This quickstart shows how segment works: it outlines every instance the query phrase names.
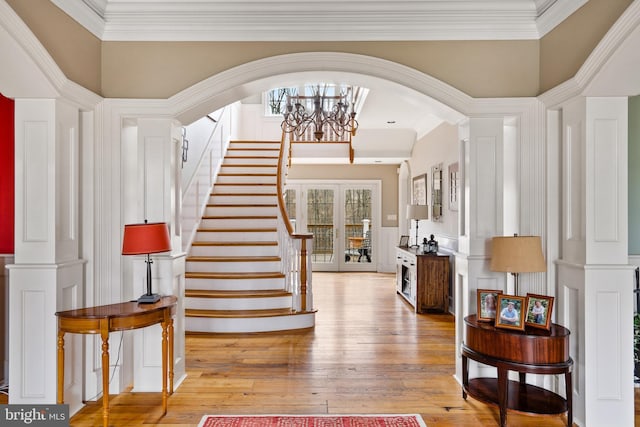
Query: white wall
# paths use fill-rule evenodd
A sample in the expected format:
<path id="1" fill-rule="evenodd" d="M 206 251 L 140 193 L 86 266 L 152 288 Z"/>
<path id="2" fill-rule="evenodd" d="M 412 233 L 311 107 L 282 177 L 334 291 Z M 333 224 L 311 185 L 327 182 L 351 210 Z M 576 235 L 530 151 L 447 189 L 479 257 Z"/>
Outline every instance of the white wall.
<path id="1" fill-rule="evenodd" d="M 434 221 L 431 217 L 427 220 L 420 221 L 418 233 L 420 241 L 431 234 L 435 235 L 437 241 L 440 237 L 448 239 L 457 239 L 458 231 L 458 211 L 452 210 L 449 204 L 450 187 L 449 166 L 457 162 L 459 157 L 458 132 L 457 126 L 444 123 L 417 142 L 414 147 L 409 162 L 411 179 L 422 174 L 427 174 L 427 202 L 431 209 L 432 203 L 431 197 L 432 177 L 431 171 L 432 167 L 441 164 L 443 171 L 442 190 L 443 206 L 442 215 L 439 221 Z M 415 234 L 415 222 L 411 221 L 409 234 L 413 240 Z"/>

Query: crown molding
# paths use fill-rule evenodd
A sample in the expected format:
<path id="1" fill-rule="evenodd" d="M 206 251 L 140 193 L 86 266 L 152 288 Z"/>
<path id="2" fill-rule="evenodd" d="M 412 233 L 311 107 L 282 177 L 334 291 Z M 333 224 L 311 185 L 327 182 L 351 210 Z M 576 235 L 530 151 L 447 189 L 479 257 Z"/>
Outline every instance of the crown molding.
<path id="1" fill-rule="evenodd" d="M 560 105 L 574 97 L 584 94 L 602 69 L 609 60 L 624 43 L 632 32 L 640 26 L 640 2 L 636 1 L 629 5 L 629 6 L 601 40 L 574 77 L 540 95 L 539 98 L 548 108 L 558 108 Z"/>
<path id="2" fill-rule="evenodd" d="M 411 0 L 388 2 L 372 0 L 355 0 L 348 2 L 329 0 L 323 1 L 311 0 L 303 2 L 291 0 L 267 1 L 245 1 L 202 0 L 187 2 L 174 0 L 136 1 L 110 0 L 50 0 L 97 37 L 105 41 L 376 41 L 423 40 L 512 40 L 539 39 L 588 0 L 476 0 L 421 1 Z"/>
<path id="3" fill-rule="evenodd" d="M 31 31 L 10 6 L 5 1 L 0 1 L 0 28 L 6 31 L 11 39 L 4 42 L 11 43 L 19 47 L 30 62 L 18 61 L 18 58 L 13 58 L 14 65 L 18 63 L 25 68 L 14 70 L 13 79 L 24 79 L 37 77 L 38 82 L 30 81 L 24 81 L 24 85 L 16 86 L 31 87 L 36 93 L 28 91 L 23 94 L 20 90 L 16 93 L 6 93 L 5 95 L 17 98 L 24 97 L 63 98 L 80 108 L 89 110 L 101 101 L 101 97 L 73 82 L 67 78 L 44 47 Z M 34 74 L 26 70 L 38 70 Z"/>

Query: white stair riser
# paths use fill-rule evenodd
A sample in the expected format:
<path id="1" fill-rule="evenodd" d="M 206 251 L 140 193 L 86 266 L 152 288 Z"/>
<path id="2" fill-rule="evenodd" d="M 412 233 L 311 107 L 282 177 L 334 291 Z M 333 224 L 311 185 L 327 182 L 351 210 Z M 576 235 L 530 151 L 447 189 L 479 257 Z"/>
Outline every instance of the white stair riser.
<path id="1" fill-rule="evenodd" d="M 265 262 L 201 262 L 187 261 L 186 266 L 186 271 L 189 272 L 281 272 L 281 261 Z"/>
<path id="2" fill-rule="evenodd" d="M 257 223 L 261 227 L 277 227 L 277 218 L 259 218 L 261 219 L 249 218 L 245 219 L 239 218 L 221 218 L 219 219 L 202 219 L 200 225 L 201 228 L 246 228 L 255 227 Z"/>
<path id="3" fill-rule="evenodd" d="M 273 309 L 290 308 L 292 303 L 292 296 L 282 296 L 280 297 L 241 298 L 212 298 L 190 297 L 185 297 L 185 308 L 189 309 L 210 310 L 264 310 Z"/>
<path id="4" fill-rule="evenodd" d="M 226 333 L 246 333 L 257 332 L 280 331 L 309 328 L 313 327 L 315 322 L 315 313 L 309 313 L 303 315 L 285 316 L 261 318 L 208 318 L 186 317 L 185 322 L 185 327 L 187 331 L 194 332 Z"/>
<path id="5" fill-rule="evenodd" d="M 272 205 L 277 203 L 277 196 L 271 194 L 259 195 L 224 195 L 214 194 L 209 197 L 209 204 L 217 205 L 249 204 L 254 205 Z"/>
<path id="6" fill-rule="evenodd" d="M 260 193 L 277 194 L 277 189 L 276 185 L 265 185 L 261 186 L 255 185 L 246 185 L 242 186 L 238 185 L 215 185 L 211 194 L 216 195 L 233 194 L 256 193 Z"/>
<path id="7" fill-rule="evenodd" d="M 251 175 L 220 175 L 216 178 L 218 183 L 244 183 L 277 184 L 277 177 L 274 175 L 266 175 L 268 176 L 258 175 L 253 176 Z M 256 173 L 256 171 L 253 172 Z"/>
<path id="8" fill-rule="evenodd" d="M 238 155 L 234 153 L 231 153 L 232 158 L 226 157 L 223 162 L 222 166 L 228 165 L 249 164 L 272 165 L 270 166 L 276 167 L 278 163 L 277 155 L 273 154 L 265 156 L 256 156 L 254 153 L 252 158 L 251 156 Z M 277 157 L 266 157 L 268 156 L 275 156 Z"/>
<path id="9" fill-rule="evenodd" d="M 231 156 L 244 157 L 248 159 L 253 158 L 257 156 L 279 156 L 279 151 L 273 150 L 264 149 L 256 150 L 246 150 L 241 147 L 236 147 L 236 149 L 228 150 L 227 154 Z"/>
<path id="10" fill-rule="evenodd" d="M 223 174 L 270 174 L 276 174 L 277 170 L 276 166 L 258 167 L 250 165 L 246 166 L 239 166 L 231 167 L 223 165 L 221 166 L 220 173 Z"/>
<path id="11" fill-rule="evenodd" d="M 190 255 L 197 256 L 278 256 L 279 251 L 277 246 L 191 246 Z"/>
<path id="12" fill-rule="evenodd" d="M 280 142 L 246 142 L 248 141 L 239 142 L 230 142 L 228 148 L 232 149 L 232 151 L 236 149 L 278 149 L 279 151 L 280 146 Z M 228 151 L 227 154 L 231 154 Z"/>
<path id="13" fill-rule="evenodd" d="M 269 216 L 277 215 L 278 211 L 278 206 L 256 206 L 252 205 L 250 206 L 244 206 L 240 207 L 234 206 L 207 206 L 205 210 L 205 216 L 237 216 L 260 215 L 271 215 Z"/>
<path id="14" fill-rule="evenodd" d="M 186 278 L 186 289 L 195 290 L 280 290 L 284 289 L 284 278 L 274 278 L 258 279 L 254 278 L 240 279 L 202 279 Z"/>
<path id="15" fill-rule="evenodd" d="M 196 241 L 205 242 L 250 242 L 257 241 L 261 242 L 277 240 L 277 232 L 265 232 L 261 231 L 257 232 L 235 232 L 218 231 L 214 232 L 197 232 L 196 237 Z"/>

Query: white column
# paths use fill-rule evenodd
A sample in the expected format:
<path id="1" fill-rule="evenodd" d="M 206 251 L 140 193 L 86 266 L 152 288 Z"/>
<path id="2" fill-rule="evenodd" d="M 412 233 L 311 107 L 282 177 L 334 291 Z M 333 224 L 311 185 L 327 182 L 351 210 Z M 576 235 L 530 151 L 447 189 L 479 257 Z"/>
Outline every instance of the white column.
<path id="1" fill-rule="evenodd" d="M 459 251 L 456 255 L 455 284 L 458 294 L 456 310 L 456 345 L 459 349 L 464 340 L 464 317 L 476 311 L 476 289 L 505 289 L 505 276 L 490 272 L 488 266 L 488 243 L 493 236 L 502 234 L 503 213 L 504 118 L 470 118 L 468 122 L 460 127 L 460 171 L 461 193 L 459 211 Z M 460 382 L 462 378 L 462 364 L 457 351 L 456 376 Z M 472 376 L 476 376 L 473 366 L 470 365 Z"/>
<path id="2" fill-rule="evenodd" d="M 633 266 L 628 265 L 627 160 L 627 129 L 628 123 L 627 98 L 577 98 L 563 107 L 562 122 L 562 190 L 563 194 L 561 247 L 557 283 L 559 302 L 558 311 L 559 321 L 571 330 L 572 349 L 571 354 L 574 359 L 573 386 L 574 418 L 579 424 L 592 426 L 633 425 L 634 416 L 632 299 L 633 279 Z"/>
<path id="3" fill-rule="evenodd" d="M 10 281 L 9 370 L 11 388 L 10 403 L 29 403 L 44 404 L 56 402 L 57 321 L 55 311 L 77 308 L 83 303 L 83 263 L 79 258 L 79 156 L 79 109 L 59 100 L 18 99 L 15 103 L 15 139 L 16 143 L 15 264 L 9 266 Z M 81 405 L 82 379 L 82 366 L 81 337 L 68 334 L 65 338 L 65 402 L 70 404 L 72 414 Z"/>
<path id="4" fill-rule="evenodd" d="M 124 223 L 142 223 L 145 219 L 151 222 L 166 222 L 169 227 L 173 249 L 171 253 L 152 255 L 152 283 L 154 292 L 164 295 L 172 294 L 178 296 L 178 308 L 174 328 L 174 367 L 176 383 L 181 382 L 185 375 L 184 342 L 184 286 L 185 256 L 181 248 L 181 229 L 179 220 L 181 197 L 181 166 L 179 153 L 181 137 L 179 124 L 170 119 L 145 118 L 128 121 L 123 129 L 122 150 L 123 207 Z M 133 331 L 133 391 L 161 391 L 161 326 L 155 326 Z M 146 291 L 146 267 L 143 257 L 123 257 L 124 269 L 124 292 L 135 299 Z"/>

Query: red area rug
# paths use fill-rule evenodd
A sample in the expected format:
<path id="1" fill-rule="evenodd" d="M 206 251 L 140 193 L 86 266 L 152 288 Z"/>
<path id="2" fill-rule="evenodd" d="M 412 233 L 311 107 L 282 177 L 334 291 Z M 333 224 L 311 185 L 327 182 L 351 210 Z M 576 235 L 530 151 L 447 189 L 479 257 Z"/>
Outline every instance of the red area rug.
<path id="1" fill-rule="evenodd" d="M 255 415 L 251 416 L 239 415 L 205 415 L 197 427 L 427 427 L 420 415 L 410 415 Z"/>

